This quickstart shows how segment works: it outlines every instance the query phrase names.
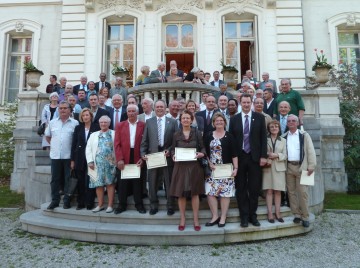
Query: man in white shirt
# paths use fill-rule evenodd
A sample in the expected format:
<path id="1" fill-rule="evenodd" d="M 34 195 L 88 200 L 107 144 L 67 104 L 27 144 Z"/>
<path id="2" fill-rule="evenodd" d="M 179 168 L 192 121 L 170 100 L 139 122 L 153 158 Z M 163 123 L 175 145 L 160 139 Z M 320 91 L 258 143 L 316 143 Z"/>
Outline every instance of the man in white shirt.
<path id="1" fill-rule="evenodd" d="M 70 104 L 65 101 L 60 102 L 58 109 L 59 111 L 59 117 L 51 120 L 45 131 L 45 136 L 47 141 L 50 145 L 51 171 L 52 176 L 50 184 L 51 188 L 51 202 L 47 209 L 53 210 L 55 208 L 59 206 L 60 200 L 60 181 L 62 180 L 61 176 L 64 176 L 64 203 L 63 208 L 68 209 L 71 207 L 70 202 L 70 195 L 73 194 L 69 192 L 70 166 L 71 147 L 73 134 L 75 127 L 79 124 L 77 120 L 70 118 L 71 112 Z"/>
<path id="2" fill-rule="evenodd" d="M 166 114 L 166 117 L 171 118 L 176 120 L 178 125 L 179 125 L 179 104 L 177 100 L 174 100 L 170 102 L 169 107 L 169 113 Z"/>
<path id="3" fill-rule="evenodd" d="M 209 93 L 205 92 L 203 92 L 202 95 L 202 102 L 200 104 L 200 111 L 202 111 L 206 109 L 206 99 L 209 95 Z"/>
<path id="4" fill-rule="evenodd" d="M 299 119 L 296 115 L 290 114 L 287 118 L 287 126 L 289 130 L 283 136 L 287 141 L 287 151 L 288 159 L 287 163 L 288 165 L 286 175 L 286 182 L 290 204 L 291 211 L 295 216 L 293 220 L 294 223 L 300 223 L 302 220 L 302 224 L 306 229 L 310 225 L 309 221 L 308 198 L 308 186 L 300 184 L 301 175 L 304 170 L 309 177 L 314 172 L 316 165 L 316 155 L 312 140 L 310 136 L 307 132 L 298 129 L 299 123 Z"/>
<path id="5" fill-rule="evenodd" d="M 155 112 L 153 110 L 153 100 L 150 98 L 144 98 L 143 100 L 142 98 L 141 104 L 143 109 L 143 113 L 139 115 L 138 116 L 138 120 L 144 122 L 145 122 L 149 119 L 155 116 Z"/>

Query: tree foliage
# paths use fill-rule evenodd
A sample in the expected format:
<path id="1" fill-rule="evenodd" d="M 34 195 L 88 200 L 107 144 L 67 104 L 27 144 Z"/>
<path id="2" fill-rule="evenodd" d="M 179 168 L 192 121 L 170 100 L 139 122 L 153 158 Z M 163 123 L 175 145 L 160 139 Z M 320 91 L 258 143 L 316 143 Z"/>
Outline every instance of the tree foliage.
<path id="1" fill-rule="evenodd" d="M 348 192 L 360 192 L 360 101 L 360 77 L 354 65 L 345 65 L 332 74 L 332 80 L 342 92 L 342 96 L 340 100 L 340 115 L 342 119 L 345 130 L 344 143 L 344 158 L 345 168 L 348 175 Z"/>
<path id="2" fill-rule="evenodd" d="M 16 118 L 18 103 L 14 102 L 15 103 L 7 103 L 3 106 L 4 108 L 4 112 L 5 116 L 4 120 L 0 120 L 0 178 L 9 177 L 13 169 L 13 163 L 14 153 L 15 147 L 13 139 L 13 131 L 16 125 Z"/>

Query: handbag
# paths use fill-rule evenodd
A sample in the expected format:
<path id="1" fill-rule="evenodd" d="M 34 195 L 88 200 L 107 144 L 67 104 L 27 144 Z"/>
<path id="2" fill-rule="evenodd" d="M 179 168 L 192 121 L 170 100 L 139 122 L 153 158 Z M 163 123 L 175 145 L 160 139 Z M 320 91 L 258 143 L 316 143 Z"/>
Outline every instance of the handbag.
<path id="1" fill-rule="evenodd" d="M 37 133 L 39 136 L 43 136 L 45 131 L 46 126 L 45 122 L 41 124 L 40 125 L 38 128 Z"/>
<path id="2" fill-rule="evenodd" d="M 71 174 L 69 179 L 69 183 L 68 190 L 66 194 L 70 196 L 72 196 L 73 195 L 75 190 L 77 186 L 78 180 L 77 176 L 76 178 L 75 170 L 71 170 Z"/>
<path id="3" fill-rule="evenodd" d="M 211 171 L 208 160 L 204 157 L 200 158 L 197 158 L 197 160 L 202 168 L 204 169 L 204 172 L 205 178 L 210 177 L 212 172 Z M 197 128 L 195 132 L 196 138 L 196 143 L 197 151 L 200 152 L 201 148 L 199 146 L 198 136 L 198 132 Z"/>

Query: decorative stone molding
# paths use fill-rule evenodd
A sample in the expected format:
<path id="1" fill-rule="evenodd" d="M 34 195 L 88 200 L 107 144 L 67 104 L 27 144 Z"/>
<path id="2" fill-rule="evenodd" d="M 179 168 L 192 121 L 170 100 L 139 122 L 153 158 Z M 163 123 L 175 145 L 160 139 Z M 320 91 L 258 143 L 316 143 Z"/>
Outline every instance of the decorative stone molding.
<path id="1" fill-rule="evenodd" d="M 205 2 L 205 8 L 211 9 L 213 6 L 213 0 L 207 0 L 203 1 Z"/>
<path id="2" fill-rule="evenodd" d="M 190 12 L 194 8 L 203 9 L 203 5 L 201 0 L 160 0 L 158 5 L 155 10 L 159 10 L 162 9 L 166 10 L 166 14 L 174 13 L 177 14 L 181 14 Z"/>
<path id="3" fill-rule="evenodd" d="M 137 9 L 138 10 L 142 10 L 143 8 L 143 1 L 141 0 L 103 0 L 100 2 L 101 8 L 101 10 L 111 9 L 115 11 L 115 15 L 119 17 L 123 17 L 128 9 L 129 8 Z"/>
<path id="4" fill-rule="evenodd" d="M 17 21 L 15 25 L 15 28 L 16 32 L 23 32 L 24 28 L 24 23 L 21 21 Z"/>
<path id="5" fill-rule="evenodd" d="M 94 10 L 95 6 L 95 0 L 85 0 L 85 8 L 89 10 Z"/>
<path id="6" fill-rule="evenodd" d="M 153 8 L 153 1 L 151 0 L 144 0 L 145 8 L 150 10 L 151 9 Z"/>
<path id="7" fill-rule="evenodd" d="M 245 10 L 246 8 L 251 6 L 264 7 L 264 3 L 263 0 L 221 0 L 218 2 L 218 6 L 220 7 L 228 5 L 229 6 L 233 8 L 233 11 L 234 13 L 239 15 L 245 13 Z"/>
<path id="8" fill-rule="evenodd" d="M 346 25 L 349 27 L 354 27 L 356 24 L 356 15 L 353 13 L 351 13 L 347 15 L 346 21 Z"/>

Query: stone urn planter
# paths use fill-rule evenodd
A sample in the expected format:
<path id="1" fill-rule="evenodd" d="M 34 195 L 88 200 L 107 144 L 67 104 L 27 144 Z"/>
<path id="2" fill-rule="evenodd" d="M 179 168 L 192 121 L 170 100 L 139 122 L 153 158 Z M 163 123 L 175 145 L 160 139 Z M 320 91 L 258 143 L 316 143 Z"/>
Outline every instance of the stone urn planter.
<path id="1" fill-rule="evenodd" d="M 226 82 L 229 87 L 231 87 L 235 88 L 236 84 L 236 76 L 238 72 L 234 70 L 222 70 L 223 78 L 225 82 Z"/>
<path id="2" fill-rule="evenodd" d="M 123 79 L 123 83 L 126 83 L 126 80 L 129 75 L 129 71 L 122 71 L 120 72 L 115 72 L 113 75 L 116 77 L 121 77 Z"/>
<path id="3" fill-rule="evenodd" d="M 315 80 L 318 84 L 319 83 L 323 84 L 329 81 L 329 73 L 330 69 L 325 67 L 319 67 L 315 69 Z"/>
<path id="4" fill-rule="evenodd" d="M 40 85 L 40 78 L 43 74 L 42 72 L 38 71 L 30 71 L 26 72 L 26 77 L 27 85 L 31 86 L 30 87 L 30 90 L 37 90 L 37 89 Z"/>

